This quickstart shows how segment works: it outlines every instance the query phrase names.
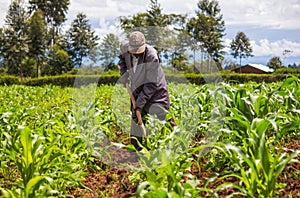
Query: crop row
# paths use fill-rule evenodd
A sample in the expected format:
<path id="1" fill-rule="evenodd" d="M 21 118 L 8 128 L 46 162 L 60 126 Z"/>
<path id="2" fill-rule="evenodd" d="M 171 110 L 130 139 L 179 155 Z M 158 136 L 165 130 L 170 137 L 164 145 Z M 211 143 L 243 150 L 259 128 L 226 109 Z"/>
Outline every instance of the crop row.
<path id="1" fill-rule="evenodd" d="M 234 194 L 250 197 L 273 197 L 278 191 L 278 178 L 284 168 L 298 156 L 299 151 L 284 152 L 284 142 L 300 137 L 300 109 L 299 78 L 291 77 L 282 82 L 270 83 L 250 83 L 235 85 L 224 83 L 199 85 L 169 83 L 171 110 L 168 116 L 174 116 L 179 126 L 173 128 L 166 122 L 160 122 L 153 116 L 149 116 L 147 123 L 148 141 L 143 142 L 144 149 L 139 154 L 139 165 L 131 167 L 131 163 L 116 164 L 113 158 L 110 158 L 109 148 L 116 147 L 130 151 L 134 149 L 126 143 L 130 124 L 129 99 L 125 89 L 119 85 L 91 85 L 73 88 L 67 87 L 63 88 L 55 86 L 33 87 L 18 85 L 4 86 L 0 87 L 0 97 L 2 104 L 0 108 L 0 191 L 3 197 L 67 196 L 70 189 L 79 186 L 84 187 L 82 182 L 91 168 L 95 168 L 95 161 L 100 159 L 104 163 L 132 169 L 130 179 L 137 187 L 136 195 L 152 197 L 196 197 L 208 195 L 217 195 L 224 188 L 234 189 Z M 197 166 L 200 170 L 205 161 L 206 167 L 216 172 L 203 182 L 199 181 L 199 176 L 190 171 Z M 239 182 L 220 182 L 232 177 Z"/>

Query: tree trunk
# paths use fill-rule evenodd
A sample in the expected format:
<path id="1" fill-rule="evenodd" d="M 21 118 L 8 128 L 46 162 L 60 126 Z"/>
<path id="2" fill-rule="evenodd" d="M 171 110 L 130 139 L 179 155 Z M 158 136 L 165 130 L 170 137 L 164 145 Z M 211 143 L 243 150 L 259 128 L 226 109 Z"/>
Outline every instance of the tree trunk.
<path id="1" fill-rule="evenodd" d="M 193 59 L 194 63 L 194 73 L 196 73 L 196 67 L 195 54 L 195 49 L 192 51 L 194 51 L 194 55 Z"/>
<path id="2" fill-rule="evenodd" d="M 240 67 L 241 65 L 241 61 L 242 57 L 240 55 Z"/>
<path id="3" fill-rule="evenodd" d="M 36 72 L 36 78 L 40 77 L 39 76 L 39 66 L 40 62 L 38 57 L 37 59 Z"/>
<path id="4" fill-rule="evenodd" d="M 22 65 L 21 63 L 20 66 L 20 80 L 22 85 L 23 83 L 23 72 L 22 69 L 23 71 Z"/>

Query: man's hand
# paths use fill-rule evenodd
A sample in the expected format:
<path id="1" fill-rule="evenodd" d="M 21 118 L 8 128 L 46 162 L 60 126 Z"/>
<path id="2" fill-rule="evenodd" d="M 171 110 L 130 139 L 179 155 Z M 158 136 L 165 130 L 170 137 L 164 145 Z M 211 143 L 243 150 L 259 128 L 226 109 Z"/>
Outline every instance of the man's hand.
<path id="1" fill-rule="evenodd" d="M 135 111 L 138 121 L 137 125 L 138 124 L 139 125 L 143 125 L 142 117 L 141 114 L 141 110 L 140 109 L 136 109 Z"/>

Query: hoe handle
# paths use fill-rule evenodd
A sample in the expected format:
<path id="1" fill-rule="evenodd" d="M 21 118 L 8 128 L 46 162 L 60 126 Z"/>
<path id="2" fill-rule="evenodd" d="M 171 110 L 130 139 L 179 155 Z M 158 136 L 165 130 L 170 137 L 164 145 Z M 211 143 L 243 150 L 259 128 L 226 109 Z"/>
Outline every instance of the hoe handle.
<path id="1" fill-rule="evenodd" d="M 142 120 L 141 112 L 139 111 L 134 112 L 136 113 L 138 120 L 138 122 L 142 129 L 143 135 L 146 139 L 146 130 Z M 128 83 L 126 83 L 126 88 L 130 96 L 130 97 L 133 107 L 134 110 L 136 107 L 136 102 L 134 97 L 132 93 L 130 88 L 129 87 Z"/>

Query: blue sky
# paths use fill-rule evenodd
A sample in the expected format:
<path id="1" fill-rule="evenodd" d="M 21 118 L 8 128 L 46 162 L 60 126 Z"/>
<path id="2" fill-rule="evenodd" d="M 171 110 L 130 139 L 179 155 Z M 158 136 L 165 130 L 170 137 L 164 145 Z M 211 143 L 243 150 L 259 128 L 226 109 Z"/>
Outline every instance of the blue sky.
<path id="1" fill-rule="evenodd" d="M 267 64 L 271 57 L 278 56 L 282 59 L 285 65 L 295 63 L 300 65 L 300 0 L 253 0 L 249 1 L 231 0 L 219 0 L 219 4 L 225 21 L 226 29 L 226 35 L 224 38 L 224 44 L 228 46 L 239 30 L 244 32 L 250 39 L 253 50 L 254 57 L 242 60 L 242 64 L 253 63 Z M 120 16 L 131 16 L 139 12 L 145 12 L 149 6 L 150 0 L 83 0 L 70 0 L 71 5 L 68 14 L 68 20 L 65 24 L 66 28 L 80 11 L 86 13 L 95 31 L 102 37 L 108 33 L 121 34 L 116 19 Z M 176 13 L 187 14 L 192 17 L 197 7 L 197 0 L 158 0 L 165 13 Z M 0 26 L 4 24 L 5 15 L 11 0 L 0 0 Z M 229 61 L 240 62 L 231 56 L 225 56 Z M 293 52 L 285 56 L 282 54 L 284 50 L 290 50 Z M 229 52 L 229 48 L 225 49 Z"/>

